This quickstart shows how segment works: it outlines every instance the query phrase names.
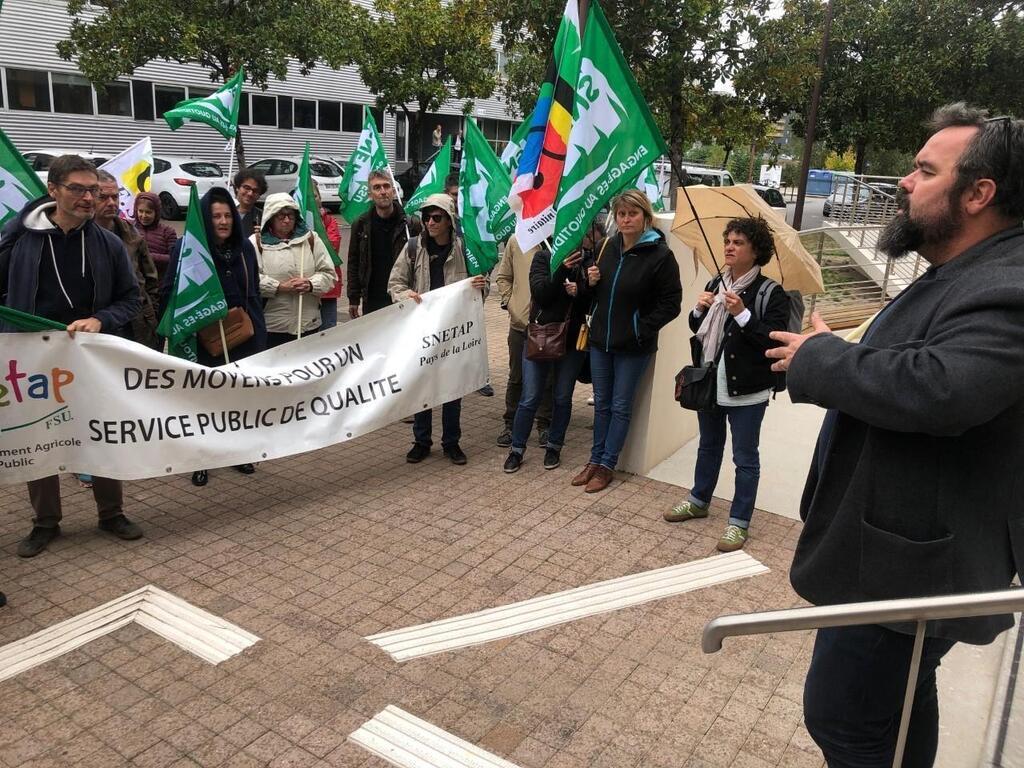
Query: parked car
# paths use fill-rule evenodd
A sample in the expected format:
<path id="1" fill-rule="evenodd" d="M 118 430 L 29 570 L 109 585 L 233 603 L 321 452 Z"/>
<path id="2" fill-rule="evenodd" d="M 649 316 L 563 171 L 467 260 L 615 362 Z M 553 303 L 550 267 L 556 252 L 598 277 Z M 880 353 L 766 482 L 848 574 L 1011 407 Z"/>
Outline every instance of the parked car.
<path id="1" fill-rule="evenodd" d="M 427 166 L 421 166 L 421 171 L 415 174 L 411 165 L 404 172 L 394 175 L 396 191 L 399 198 L 404 200 L 406 196 L 403 192 L 407 189 L 410 190 L 410 195 L 414 191 L 419 180 L 426 171 Z M 332 156 L 328 158 L 330 160 L 341 169 L 342 175 L 349 159 L 336 156 Z M 408 183 L 408 179 L 414 177 L 415 183 Z M 453 165 L 453 170 L 457 171 L 458 167 Z"/>
<path id="2" fill-rule="evenodd" d="M 161 215 L 163 219 L 172 220 L 183 219 L 187 211 L 191 187 L 195 186 L 200 197 L 212 188 L 217 186 L 228 187 L 228 181 L 221 166 L 216 163 L 198 159 L 166 156 L 154 156 L 154 173 L 152 174 L 150 191 L 158 195 L 161 202 Z"/>
<path id="3" fill-rule="evenodd" d="M 42 181 L 46 184 L 49 167 L 55 158 L 66 154 L 76 154 L 89 160 L 98 166 L 109 160 L 109 156 L 75 150 L 53 149 L 41 149 L 24 152 L 23 156 L 33 170 Z"/>
<path id="4" fill-rule="evenodd" d="M 682 167 L 686 172 L 690 179 L 690 185 L 703 184 L 709 186 L 734 186 L 735 182 L 728 171 L 721 169 L 684 163 Z"/>
<path id="5" fill-rule="evenodd" d="M 302 159 L 301 155 L 292 157 L 279 157 L 262 159 L 250 164 L 248 168 L 261 171 L 265 174 L 268 187 L 267 194 L 280 193 L 291 193 L 297 186 L 298 172 Z M 314 156 L 310 162 L 310 168 L 313 179 L 319 186 L 322 201 L 325 207 L 334 211 L 338 209 L 340 200 L 338 194 L 343 172 L 336 163 L 329 158 Z"/>
<path id="6" fill-rule="evenodd" d="M 787 203 L 778 189 L 774 187 L 770 187 L 754 183 L 753 187 L 759 196 L 771 207 L 779 210 L 780 214 L 785 218 L 787 207 Z"/>
<path id="7" fill-rule="evenodd" d="M 899 187 L 895 184 L 888 183 L 856 184 L 850 183 L 837 187 L 833 193 L 823 204 L 823 218 L 847 218 L 851 216 L 857 221 L 865 221 L 865 216 L 869 215 L 872 223 L 878 223 L 894 213 L 896 208 L 895 197 Z"/>

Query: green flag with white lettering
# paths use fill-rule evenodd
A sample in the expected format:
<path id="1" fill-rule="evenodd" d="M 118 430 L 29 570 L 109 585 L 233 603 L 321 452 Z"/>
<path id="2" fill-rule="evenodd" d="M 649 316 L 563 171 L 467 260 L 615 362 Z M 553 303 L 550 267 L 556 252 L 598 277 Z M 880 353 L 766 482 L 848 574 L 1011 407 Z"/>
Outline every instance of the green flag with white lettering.
<path id="1" fill-rule="evenodd" d="M 391 170 L 377 128 L 375 119 L 369 109 L 364 104 L 364 118 L 363 127 L 356 147 L 346 164 L 344 176 L 339 191 L 341 215 L 351 224 L 371 207 L 368 185 L 368 176 L 371 171 L 384 169 Z"/>
<path id="2" fill-rule="evenodd" d="M 294 198 L 301 212 L 308 231 L 315 231 L 324 245 L 330 256 L 335 267 L 341 266 L 341 260 L 330 241 L 314 194 L 314 185 L 310 165 L 310 143 L 306 142 L 303 158 L 299 170 L 297 187 L 294 194 Z"/>
<path id="3" fill-rule="evenodd" d="M 663 212 L 665 209 L 661 192 L 662 186 L 655 172 L 653 164 L 646 168 L 635 181 L 633 186 L 641 191 L 643 191 L 650 201 L 655 212 Z"/>
<path id="4" fill-rule="evenodd" d="M 552 271 L 578 247 L 591 221 L 612 197 L 635 180 L 640 172 L 668 150 L 640 90 L 625 61 L 612 31 L 598 3 L 591 3 L 582 43 L 582 52 L 564 168 L 554 206 L 557 212 L 553 235 Z"/>
<path id="5" fill-rule="evenodd" d="M 510 174 L 514 173 L 518 167 L 519 161 L 523 151 L 533 117 L 532 112 L 527 118 L 516 130 L 513 134 L 510 141 L 503 150 L 500 157 L 502 163 L 508 170 Z"/>
<path id="6" fill-rule="evenodd" d="M 200 122 L 211 126 L 226 138 L 231 138 L 237 135 L 239 109 L 241 101 L 241 90 L 244 79 L 244 72 L 240 69 L 227 83 L 209 96 L 182 101 L 162 115 L 172 130 L 177 130 L 186 122 Z"/>
<path id="7" fill-rule="evenodd" d="M 494 267 L 498 259 L 498 242 L 507 239 L 515 229 L 515 214 L 509 209 L 508 198 L 511 188 L 510 174 L 471 117 L 466 122 L 463 154 L 460 165 L 458 207 L 466 254 L 468 270 L 471 275 L 483 274 Z"/>
<path id="8" fill-rule="evenodd" d="M 196 188 L 192 185 L 184 234 L 181 240 L 174 285 L 168 306 L 158 326 L 158 333 L 168 339 L 168 354 L 193 361 L 197 361 L 197 348 L 196 333 L 202 328 L 226 316 L 228 308 L 221 284 L 217 275 L 209 247 Z"/>
<path id="9" fill-rule="evenodd" d="M 4 132 L 0 129 L 0 228 L 19 214 L 27 203 L 47 193 L 46 187 L 12 143 Z"/>
<path id="10" fill-rule="evenodd" d="M 427 172 L 421 180 L 415 192 L 405 203 L 406 210 L 415 211 L 419 209 L 428 196 L 445 192 L 445 180 L 450 172 L 451 164 L 451 136 L 449 135 L 441 149 L 437 153 L 433 162 Z"/>

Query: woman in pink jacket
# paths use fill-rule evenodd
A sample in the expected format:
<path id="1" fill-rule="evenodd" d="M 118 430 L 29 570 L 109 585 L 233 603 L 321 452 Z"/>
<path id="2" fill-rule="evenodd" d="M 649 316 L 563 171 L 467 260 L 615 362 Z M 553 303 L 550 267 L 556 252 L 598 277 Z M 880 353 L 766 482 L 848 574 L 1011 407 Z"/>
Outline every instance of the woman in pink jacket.
<path id="1" fill-rule="evenodd" d="M 151 192 L 141 192 L 136 197 L 134 207 L 134 216 L 136 228 L 146 241 L 149 252 L 156 266 L 161 282 L 167 268 L 170 251 L 178 238 L 176 231 L 168 225 L 161 222 L 160 212 L 161 206 L 158 196 Z"/>

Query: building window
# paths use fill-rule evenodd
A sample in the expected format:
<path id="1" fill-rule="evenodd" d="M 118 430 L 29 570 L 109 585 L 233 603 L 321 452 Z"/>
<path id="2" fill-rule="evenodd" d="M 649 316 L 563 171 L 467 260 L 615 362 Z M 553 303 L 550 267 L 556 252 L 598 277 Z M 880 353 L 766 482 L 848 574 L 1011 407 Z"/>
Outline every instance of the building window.
<path id="1" fill-rule="evenodd" d="M 342 106 L 342 131 L 346 132 L 359 133 L 362 129 L 362 116 L 363 106 L 359 104 L 344 103 Z"/>
<path id="2" fill-rule="evenodd" d="M 212 95 L 216 89 L 205 87 L 188 86 L 188 99 L 203 98 Z"/>
<path id="3" fill-rule="evenodd" d="M 132 102 L 130 84 L 126 82 L 107 83 L 103 91 L 97 90 L 97 110 L 99 114 L 119 116 L 132 117 Z"/>
<path id="4" fill-rule="evenodd" d="M 156 85 L 154 89 L 155 107 L 156 116 L 161 116 L 182 101 L 186 100 L 186 92 L 184 88 L 162 85 Z"/>
<path id="5" fill-rule="evenodd" d="M 295 128 L 302 128 L 315 129 L 317 125 L 317 105 L 316 101 L 299 99 L 295 99 L 293 104 L 294 110 L 293 124 Z"/>
<path id="6" fill-rule="evenodd" d="M 136 120 L 143 120 L 152 121 L 154 118 L 154 102 L 153 85 L 151 82 L 142 80 L 132 80 L 132 88 L 134 115 Z"/>
<path id="7" fill-rule="evenodd" d="M 507 72 L 508 56 L 504 49 L 498 49 L 496 52 L 496 65 L 497 77 L 501 80 L 505 80 Z"/>
<path id="8" fill-rule="evenodd" d="M 404 161 L 408 159 L 407 144 L 407 121 L 404 113 L 401 113 L 396 116 L 396 132 L 395 153 L 396 161 Z"/>
<path id="9" fill-rule="evenodd" d="M 340 131 L 341 127 L 341 102 L 321 100 L 318 104 L 318 126 L 320 131 Z"/>
<path id="10" fill-rule="evenodd" d="M 271 96 L 253 94 L 251 97 L 251 121 L 253 125 L 262 126 L 269 126 L 276 127 L 277 123 L 277 97 Z"/>
<path id="11" fill-rule="evenodd" d="M 47 72 L 6 68 L 6 80 L 9 108 L 15 110 L 25 110 L 50 112 L 50 95 L 48 77 Z"/>
<path id="12" fill-rule="evenodd" d="M 292 121 L 293 116 L 292 111 L 292 96 L 281 95 L 277 97 L 278 111 L 278 128 L 283 129 L 289 129 L 293 128 Z"/>
<path id="13" fill-rule="evenodd" d="M 93 105 L 92 88 L 88 80 L 80 75 L 56 72 L 51 74 L 53 101 L 53 107 L 55 112 L 93 115 Z"/>
<path id="14" fill-rule="evenodd" d="M 241 126 L 249 125 L 250 121 L 250 115 L 249 102 L 250 94 L 243 92 L 240 94 L 240 98 L 238 124 Z"/>

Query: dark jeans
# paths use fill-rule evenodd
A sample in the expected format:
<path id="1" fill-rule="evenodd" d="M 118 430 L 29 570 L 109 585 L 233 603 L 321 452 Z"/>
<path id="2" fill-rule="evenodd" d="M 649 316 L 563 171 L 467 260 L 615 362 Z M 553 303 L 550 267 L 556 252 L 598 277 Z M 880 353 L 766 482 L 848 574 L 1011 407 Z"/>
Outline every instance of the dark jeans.
<path id="1" fill-rule="evenodd" d="M 298 336 L 286 333 L 268 332 L 267 335 L 267 343 L 266 348 L 269 349 L 274 348 L 293 341 L 297 340 Z"/>
<path id="2" fill-rule="evenodd" d="M 650 354 L 634 355 L 610 353 L 591 347 L 590 352 L 591 375 L 594 393 L 595 407 L 593 446 L 589 463 L 601 465 L 614 470 L 627 436 L 630 424 L 633 400 L 637 386 L 651 358 Z"/>
<path id="3" fill-rule="evenodd" d="M 337 307 L 338 299 L 321 299 L 320 304 L 321 325 L 319 330 L 326 330 L 337 326 Z"/>
<path id="4" fill-rule="evenodd" d="M 710 412 L 698 412 L 700 437 L 695 470 L 695 483 L 688 499 L 702 507 L 709 505 L 718 481 L 723 458 L 726 439 L 726 420 L 732 432 L 733 460 L 736 468 L 735 491 L 730 513 L 729 524 L 736 525 L 744 529 L 748 528 L 756 500 L 760 472 L 759 453 L 759 433 L 768 402 L 756 405 L 729 407 L 717 406 Z"/>
<path id="5" fill-rule="evenodd" d="M 901 634 L 877 625 L 819 629 L 804 689 L 804 715 L 807 729 L 824 754 L 829 768 L 888 768 L 892 765 L 914 641 L 913 635 Z M 931 768 L 936 754 L 938 735 L 938 705 L 935 672 L 943 657 L 955 643 L 950 640 L 926 636 L 903 760 L 903 768 Z"/>
<path id="6" fill-rule="evenodd" d="M 549 383 L 553 382 L 553 406 L 547 443 L 548 448 L 561 450 L 571 415 L 572 397 L 577 375 L 582 365 L 585 353 L 571 348 L 561 360 L 540 362 L 527 359 L 524 354 L 522 361 L 523 375 L 523 389 L 522 396 L 515 414 L 512 431 L 512 451 L 521 455 L 524 453 L 535 416 L 540 405 L 552 388 Z"/>
<path id="7" fill-rule="evenodd" d="M 366 314 L 389 306 L 393 303 L 388 295 L 382 296 L 369 296 L 363 303 L 361 309 L 361 314 Z"/>
<path id="8" fill-rule="evenodd" d="M 509 365 L 509 374 L 505 397 L 505 412 L 503 418 L 506 428 L 512 430 L 517 409 L 522 398 L 523 382 L 523 362 L 526 343 L 526 331 L 510 327 L 508 335 Z M 542 396 L 537 409 L 537 428 L 541 431 L 549 429 L 552 419 L 552 409 L 554 378 L 549 377 L 542 392 Z"/>
<path id="9" fill-rule="evenodd" d="M 27 482 L 30 502 L 35 514 L 33 523 L 36 527 L 55 528 L 62 519 L 62 511 L 59 476 L 55 475 Z M 94 476 L 92 480 L 92 490 L 97 507 L 98 516 L 101 521 L 122 514 L 123 498 L 122 481 Z"/>
<path id="10" fill-rule="evenodd" d="M 461 409 L 461 398 L 442 404 L 442 436 L 441 445 L 445 448 L 458 444 L 461 438 L 461 427 L 460 423 Z M 428 409 L 415 414 L 413 425 L 414 443 L 428 447 L 432 446 L 432 410 Z"/>

